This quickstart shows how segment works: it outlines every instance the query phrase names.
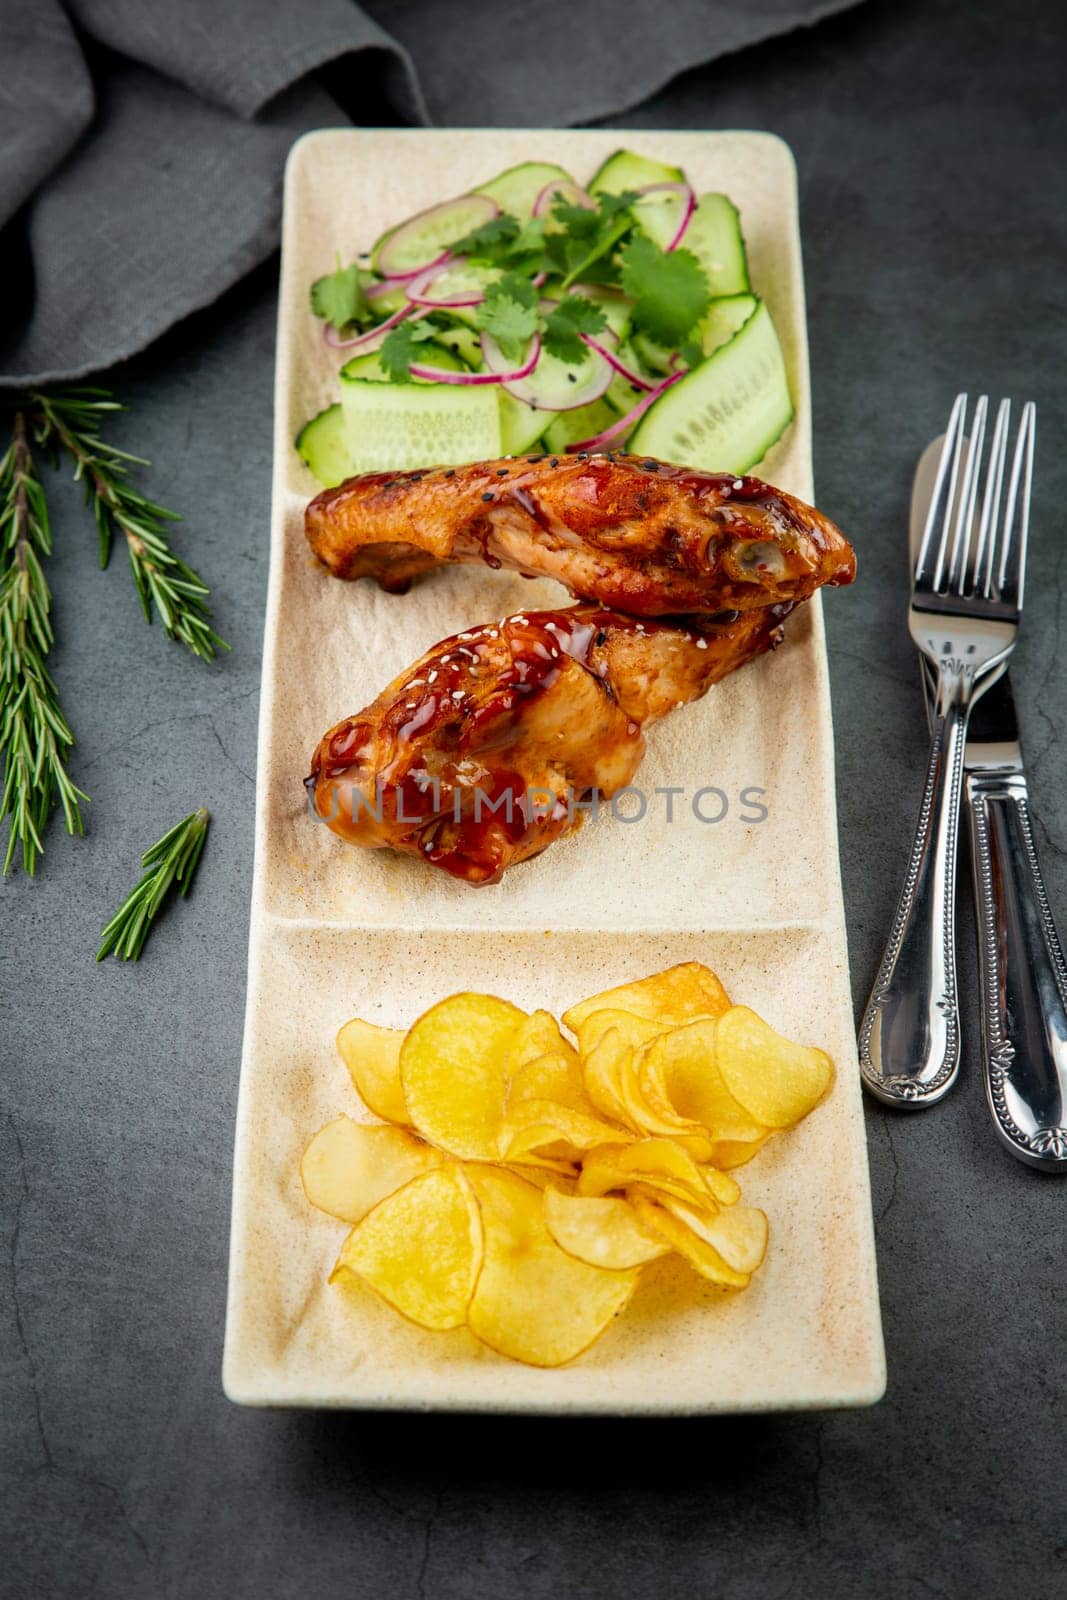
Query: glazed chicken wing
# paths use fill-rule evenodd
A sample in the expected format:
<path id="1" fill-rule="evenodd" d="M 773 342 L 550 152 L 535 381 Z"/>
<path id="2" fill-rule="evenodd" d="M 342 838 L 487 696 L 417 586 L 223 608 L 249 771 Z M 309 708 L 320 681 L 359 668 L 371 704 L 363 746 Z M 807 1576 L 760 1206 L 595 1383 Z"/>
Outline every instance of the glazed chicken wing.
<path id="1" fill-rule="evenodd" d="M 316 813 L 337 835 L 360 846 L 404 850 L 471 884 L 494 883 L 508 867 L 534 856 L 580 824 L 590 795 L 608 798 L 631 782 L 645 749 L 643 730 L 674 707 L 701 697 L 712 683 L 778 643 L 788 604 L 727 614 L 700 626 L 644 621 L 588 602 L 563 610 L 522 613 L 454 636 L 437 645 L 389 685 L 369 707 L 328 731 L 315 751 L 307 786 Z"/>
<path id="2" fill-rule="evenodd" d="M 400 593 L 418 576 L 442 562 L 480 562 L 556 579 L 576 595 L 640 617 L 714 613 L 802 601 L 822 585 L 851 583 L 855 568 L 852 548 L 834 524 L 809 505 L 755 478 L 705 473 L 644 458 L 611 453 L 591 456 L 529 456 L 419 472 L 368 474 L 317 495 L 306 509 L 305 530 L 312 549 L 334 575 L 344 578 L 374 577 L 385 589 Z"/>

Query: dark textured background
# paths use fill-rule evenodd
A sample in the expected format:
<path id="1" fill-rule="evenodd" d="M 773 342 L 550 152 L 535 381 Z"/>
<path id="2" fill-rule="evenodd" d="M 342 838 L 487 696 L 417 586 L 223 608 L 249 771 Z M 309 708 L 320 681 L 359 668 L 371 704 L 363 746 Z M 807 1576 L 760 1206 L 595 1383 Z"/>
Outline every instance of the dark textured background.
<path id="1" fill-rule="evenodd" d="M 699 1597 L 1046 1598 L 1067 1593 L 1063 1401 L 1064 1187 L 1001 1156 L 989 1128 L 973 1060 L 948 1104 L 907 1122 L 867 1108 L 890 1380 L 886 1399 L 873 1411 L 834 1415 L 633 1423 L 240 1412 L 220 1392 L 231 1148 L 243 1003 L 259 662 L 267 563 L 274 293 L 272 266 L 114 378 L 134 407 L 118 436 L 155 460 L 152 488 L 186 512 L 181 544 L 214 585 L 218 624 L 235 653 L 209 671 L 140 623 L 121 564 L 103 576 L 73 487 L 55 488 L 57 672 L 79 742 L 76 776 L 93 795 L 83 844 L 52 828 L 40 881 L 3 883 L 4 1049 L 0 1212 L 9 1253 L 0 1322 L 0 1592 L 6 1600 L 242 1600 L 246 1597 Z M 918 797 L 923 738 L 914 660 L 902 626 L 904 525 L 912 464 L 960 385 L 1037 398 L 1040 414 L 1032 578 L 1017 677 L 1049 890 L 1067 925 L 1067 802 L 1059 639 L 1065 472 L 1065 37 L 1059 5 L 872 4 L 680 80 L 624 123 L 628 127 L 767 127 L 786 137 L 798 156 L 810 315 L 819 501 L 856 537 L 862 581 L 828 605 L 845 884 L 857 1005 L 866 994 L 892 909 Z M 216 815 L 195 899 L 161 925 L 140 968 L 93 967 L 94 939 L 148 840 L 200 801 Z M 974 1019 L 974 961 L 964 945 L 964 1001 Z"/>

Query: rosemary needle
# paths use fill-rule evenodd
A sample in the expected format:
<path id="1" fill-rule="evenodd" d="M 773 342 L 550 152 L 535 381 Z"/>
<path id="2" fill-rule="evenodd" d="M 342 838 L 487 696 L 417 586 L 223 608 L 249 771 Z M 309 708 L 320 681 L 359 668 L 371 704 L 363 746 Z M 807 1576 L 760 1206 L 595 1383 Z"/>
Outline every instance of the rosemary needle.
<path id="1" fill-rule="evenodd" d="M 68 834 L 83 833 L 79 802 L 88 798 L 70 779 L 66 762 L 75 739 L 59 703 L 56 685 L 46 663 L 52 647 L 51 595 L 44 567 L 53 546 L 44 491 L 34 465 L 25 413 L 15 412 L 11 442 L 0 460 L 0 757 L 4 766 L 0 793 L 0 819 L 11 816 L 2 872 L 7 873 L 20 846 L 23 869 L 33 877 L 49 815 L 57 803 L 62 807 Z"/>
<path id="2" fill-rule="evenodd" d="M 52 451 L 65 450 L 75 464 L 75 479 L 82 482 L 95 516 L 101 568 L 108 565 L 113 534 L 117 531 L 125 538 L 131 571 L 146 622 L 158 614 L 167 635 L 184 643 L 191 652 L 207 662 L 229 646 L 213 631 L 205 600 L 210 590 L 197 573 L 174 552 L 167 533 L 167 524 L 181 518 L 141 493 L 130 480 L 130 467 L 149 463 L 108 443 L 100 434 L 102 420 L 125 409 L 107 390 L 82 386 L 51 395 L 33 393 L 37 442 Z"/>
<path id="3" fill-rule="evenodd" d="M 207 809 L 199 808 L 174 826 L 142 856 L 143 877 L 103 930 L 101 945 L 96 958 L 98 962 L 113 953 L 121 960 L 138 960 L 155 919 L 170 889 L 176 888 L 183 897 L 188 894 L 205 842 L 210 818 Z"/>

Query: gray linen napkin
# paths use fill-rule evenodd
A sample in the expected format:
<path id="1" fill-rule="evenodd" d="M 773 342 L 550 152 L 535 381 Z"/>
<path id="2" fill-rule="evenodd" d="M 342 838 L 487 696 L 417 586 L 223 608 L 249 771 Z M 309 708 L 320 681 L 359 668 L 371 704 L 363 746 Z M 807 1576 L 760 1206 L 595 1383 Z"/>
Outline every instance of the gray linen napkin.
<path id="1" fill-rule="evenodd" d="M 353 120 L 368 126 L 399 121 L 478 126 L 550 126 L 592 121 L 634 106 L 685 69 L 842 10 L 857 0 L 543 0 L 303 0 L 65 0 L 0 0 L 0 261 L 5 289 L 0 317 L 0 388 L 82 377 L 136 353 L 190 312 L 206 306 L 277 246 L 283 164 L 292 141 L 310 128 Z"/>

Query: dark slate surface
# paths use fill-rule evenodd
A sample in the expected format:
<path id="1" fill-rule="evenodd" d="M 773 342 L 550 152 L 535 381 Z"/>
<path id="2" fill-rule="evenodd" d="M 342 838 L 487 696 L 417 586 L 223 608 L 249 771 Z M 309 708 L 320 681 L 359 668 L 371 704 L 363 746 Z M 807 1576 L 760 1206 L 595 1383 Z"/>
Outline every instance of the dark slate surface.
<path id="1" fill-rule="evenodd" d="M 1019 1168 L 993 1142 L 970 1053 L 965 1081 L 942 1109 L 907 1121 L 867 1109 L 890 1378 L 887 1399 L 869 1413 L 662 1423 L 262 1414 L 231 1408 L 219 1389 L 231 1154 L 244 985 L 258 679 L 267 555 L 274 280 L 269 269 L 116 378 L 135 408 L 120 437 L 157 461 L 152 487 L 187 513 L 182 545 L 215 584 L 218 620 L 235 653 L 210 672 L 142 627 L 120 562 L 103 576 L 73 487 L 55 490 L 58 674 L 80 743 L 77 775 L 94 797 L 84 844 L 53 831 L 39 882 L 4 882 L 4 1066 L 0 1211 L 9 1253 L 0 1324 L 3 1381 L 0 1593 L 18 1600 L 292 1597 L 729 1596 L 733 1599 L 1054 1596 L 1067 1586 L 1062 1416 L 1065 1187 Z M 820 500 L 857 538 L 863 579 L 829 604 L 844 872 L 857 1005 L 865 997 L 892 909 L 918 795 L 922 740 L 914 663 L 902 627 L 904 517 L 913 460 L 962 384 L 1037 398 L 1040 416 L 1033 575 L 1018 683 L 1050 892 L 1067 924 L 1067 803 L 1059 642 L 1065 454 L 1063 29 L 1054 6 L 1023 0 L 1009 8 L 873 3 L 844 18 L 680 80 L 626 126 L 770 127 L 792 143 L 800 167 L 815 390 L 816 469 Z M 93 967 L 94 938 L 148 839 L 200 801 L 216 815 L 196 899 L 159 929 L 140 968 Z M 974 963 L 965 945 L 964 1000 L 974 1019 Z"/>

